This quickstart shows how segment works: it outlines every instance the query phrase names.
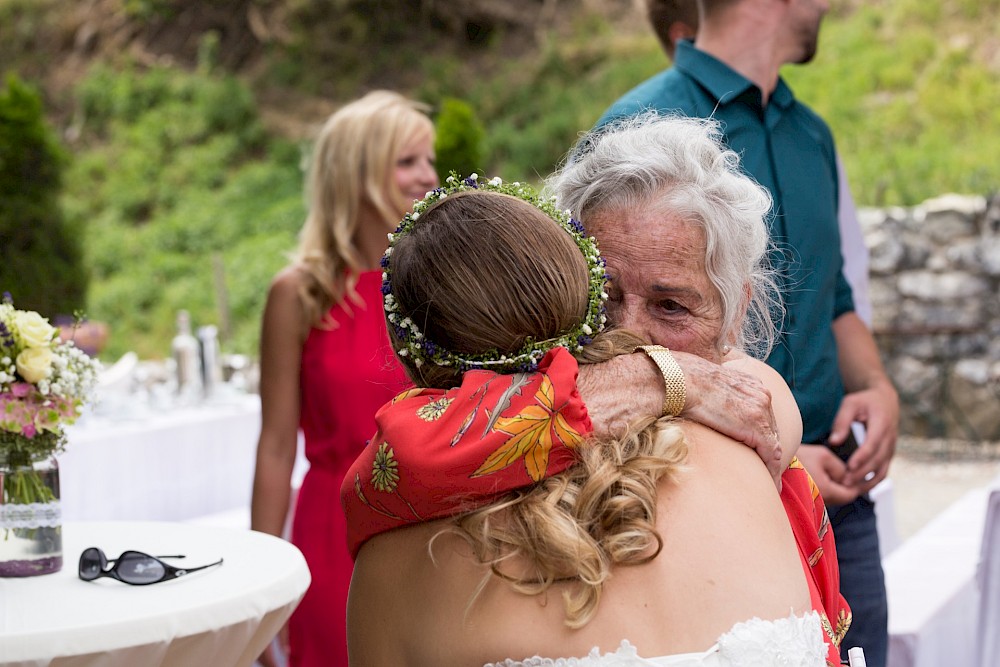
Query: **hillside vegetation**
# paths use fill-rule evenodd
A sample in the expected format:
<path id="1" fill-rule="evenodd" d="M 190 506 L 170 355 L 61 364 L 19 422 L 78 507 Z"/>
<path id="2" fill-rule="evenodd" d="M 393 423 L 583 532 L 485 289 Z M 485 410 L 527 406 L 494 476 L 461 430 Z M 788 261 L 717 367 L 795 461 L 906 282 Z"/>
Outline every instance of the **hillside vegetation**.
<path id="1" fill-rule="evenodd" d="M 166 355 L 177 309 L 189 309 L 196 324 L 220 324 L 225 350 L 255 354 L 260 314 L 270 277 L 284 264 L 303 218 L 301 169 L 313 129 L 340 103 L 376 86 L 400 89 L 439 108 L 448 97 L 467 101 L 486 130 L 479 172 L 535 182 L 550 172 L 575 140 L 618 95 L 668 64 L 632 0 L 518 0 L 456 3 L 377 0 L 222 0 L 206 3 L 185 0 L 0 0 L 0 62 L 41 91 L 49 118 L 71 156 L 61 202 L 70 228 L 81 229 L 90 278 L 85 312 L 111 325 L 112 336 L 105 354 L 111 360 L 130 348 L 147 358 Z M 1000 38 L 996 33 L 1000 0 L 859 0 L 843 3 L 826 19 L 816 62 L 784 71 L 799 97 L 814 107 L 833 127 L 857 201 L 863 205 L 910 205 L 948 191 L 988 194 L 1000 184 Z"/>

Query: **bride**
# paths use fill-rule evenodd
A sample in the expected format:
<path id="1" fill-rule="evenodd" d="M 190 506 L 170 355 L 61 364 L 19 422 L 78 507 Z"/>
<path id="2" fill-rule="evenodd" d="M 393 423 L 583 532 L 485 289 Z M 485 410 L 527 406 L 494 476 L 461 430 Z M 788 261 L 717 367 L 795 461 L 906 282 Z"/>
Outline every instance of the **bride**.
<path id="1" fill-rule="evenodd" d="M 574 384 L 578 364 L 602 363 L 649 342 L 628 331 L 605 330 L 605 264 L 578 223 L 524 186 L 479 182 L 473 177 L 431 192 L 402 223 L 383 262 L 385 304 L 394 350 L 418 388 L 399 395 L 378 414 L 379 431 L 350 471 L 342 490 L 355 566 L 348 606 L 348 646 L 352 665 L 516 666 L 521 665 L 777 665 L 822 667 L 836 652 L 822 626 L 817 595 L 768 471 L 752 450 L 702 425 L 667 417 L 640 421 L 609 438 L 584 437 L 591 425 Z M 713 167 L 759 191 L 739 170 L 706 123 L 658 120 L 679 147 L 710 148 Z M 793 398 L 764 367 L 747 362 L 769 385 L 784 428 L 800 428 Z M 741 209 L 762 227 L 769 200 L 761 193 L 755 207 Z M 534 405 L 510 411 L 513 395 L 535 397 Z M 493 383 L 494 372 L 514 375 L 510 383 Z M 753 271 L 760 271 L 766 248 L 761 242 Z M 748 303 L 734 306 L 743 315 Z"/>

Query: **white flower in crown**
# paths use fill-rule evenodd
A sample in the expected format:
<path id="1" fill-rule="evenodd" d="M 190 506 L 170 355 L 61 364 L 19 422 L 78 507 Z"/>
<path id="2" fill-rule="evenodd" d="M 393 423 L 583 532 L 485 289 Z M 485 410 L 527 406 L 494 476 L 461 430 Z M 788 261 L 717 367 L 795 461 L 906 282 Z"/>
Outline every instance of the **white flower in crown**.
<path id="1" fill-rule="evenodd" d="M 398 354 L 419 367 L 425 363 L 464 370 L 483 368 L 523 371 L 536 369 L 543 356 L 555 346 L 577 351 L 587 344 L 594 332 L 604 330 L 605 272 L 594 238 L 583 235 L 580 223 L 572 218 L 570 212 L 558 209 L 555 197 L 541 197 L 532 186 L 517 181 L 507 185 L 497 176 L 478 184 L 479 174 L 473 173 L 464 178 L 454 173 L 446 178 L 443 186 L 428 192 L 424 199 L 415 203 L 412 213 L 406 215 L 395 233 L 389 236 L 391 246 L 411 231 L 420 214 L 447 198 L 449 194 L 480 188 L 485 190 L 494 189 L 498 192 L 517 197 L 531 204 L 550 217 L 570 234 L 589 265 L 588 270 L 590 299 L 585 320 L 575 328 L 558 337 L 543 341 L 535 341 L 510 356 L 491 357 L 487 352 L 481 355 L 458 355 L 441 348 L 428 339 L 409 317 L 402 317 L 399 304 L 391 293 L 384 295 L 384 306 L 387 319 L 396 328 L 395 333 L 403 339 Z M 391 291 L 392 273 L 391 252 L 386 252 L 382 264 L 385 269 L 384 287 Z"/>

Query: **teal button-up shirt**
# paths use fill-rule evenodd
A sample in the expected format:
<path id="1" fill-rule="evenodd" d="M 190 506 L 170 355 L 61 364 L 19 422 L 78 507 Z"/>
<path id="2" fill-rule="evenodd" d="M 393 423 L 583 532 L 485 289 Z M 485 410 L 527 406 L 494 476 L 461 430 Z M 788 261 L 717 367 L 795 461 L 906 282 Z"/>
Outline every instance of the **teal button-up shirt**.
<path id="1" fill-rule="evenodd" d="M 679 43 L 673 67 L 654 76 L 621 97 L 600 120 L 597 126 L 647 110 L 720 120 L 727 145 L 740 155 L 743 170 L 771 192 L 775 206 L 769 221 L 771 237 L 778 247 L 771 260 L 781 274 L 786 310 L 781 326 L 781 337 L 766 362 L 780 372 L 792 390 L 803 416 L 803 442 L 821 442 L 828 434 L 844 393 L 831 322 L 854 308 L 850 288 L 843 275 L 838 222 L 838 178 L 833 137 L 824 121 L 799 101 L 781 78 L 765 107 L 758 86 L 712 56 L 695 48 L 691 42 Z"/>

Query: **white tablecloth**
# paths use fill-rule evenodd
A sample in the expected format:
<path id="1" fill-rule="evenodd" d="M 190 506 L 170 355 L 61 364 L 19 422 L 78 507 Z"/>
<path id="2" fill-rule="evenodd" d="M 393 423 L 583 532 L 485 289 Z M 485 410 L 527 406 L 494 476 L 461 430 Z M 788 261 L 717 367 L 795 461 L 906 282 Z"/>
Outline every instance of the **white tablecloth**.
<path id="1" fill-rule="evenodd" d="M 89 417 L 69 429 L 67 450 L 59 456 L 63 520 L 155 520 L 178 521 L 249 506 L 252 488 L 256 445 L 260 427 L 259 396 L 249 395 L 228 403 L 167 410 L 130 421 L 118 421 Z"/>
<path id="2" fill-rule="evenodd" d="M 995 667 L 1000 664 L 1000 477 L 992 483 L 988 504 L 985 528 L 978 570 L 977 582 L 980 598 L 980 606 L 977 633 L 977 658 L 976 667 Z"/>
<path id="3" fill-rule="evenodd" d="M 970 667 L 975 661 L 979 592 L 975 577 L 982 539 L 988 489 L 984 487 L 969 492 L 930 522 L 883 560 L 889 604 L 889 667 Z"/>
<path id="4" fill-rule="evenodd" d="M 252 531 L 156 522 L 71 522 L 64 525 L 64 567 L 60 573 L 21 579 L 0 579 L 0 664 L 4 667 L 201 667 L 248 667 L 285 622 L 307 588 L 311 578 L 303 556 L 293 545 L 274 537 Z M 178 562 L 194 567 L 224 558 L 224 564 L 167 582 L 146 586 L 130 586 L 108 578 L 86 583 L 76 576 L 79 554 L 90 545 L 102 548 L 109 559 L 130 548 L 152 554 L 184 554 L 188 557 Z"/>

